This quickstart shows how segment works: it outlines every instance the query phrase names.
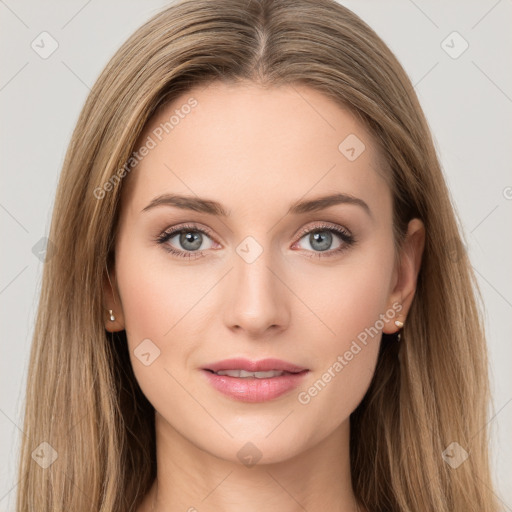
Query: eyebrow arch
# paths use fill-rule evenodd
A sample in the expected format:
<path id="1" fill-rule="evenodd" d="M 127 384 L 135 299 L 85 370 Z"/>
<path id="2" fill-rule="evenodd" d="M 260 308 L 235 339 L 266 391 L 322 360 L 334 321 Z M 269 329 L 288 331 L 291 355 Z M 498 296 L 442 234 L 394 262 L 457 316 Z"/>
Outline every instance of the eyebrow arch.
<path id="1" fill-rule="evenodd" d="M 312 200 L 304 201 L 299 201 L 293 204 L 288 210 L 288 214 L 299 214 L 319 211 L 338 204 L 350 204 L 362 207 L 369 216 L 372 217 L 371 211 L 367 203 L 361 199 L 345 193 L 337 193 L 331 195 L 323 196 Z"/>
<path id="2" fill-rule="evenodd" d="M 230 215 L 221 204 L 215 201 L 191 196 L 186 196 L 171 194 L 163 194 L 153 199 L 141 212 L 144 212 L 161 205 L 173 206 L 182 209 L 191 210 L 212 215 L 226 217 Z M 368 205 L 363 200 L 348 194 L 342 193 L 338 193 L 330 195 L 324 196 L 312 200 L 295 202 L 290 207 L 287 214 L 301 214 L 319 211 L 338 204 L 350 204 L 362 207 L 369 216 L 372 217 L 371 211 Z"/>
<path id="3" fill-rule="evenodd" d="M 230 214 L 225 210 L 221 204 L 215 201 L 191 196 L 186 196 L 171 194 L 163 194 L 153 199 L 142 211 L 143 212 L 147 211 L 155 207 L 163 205 L 173 206 L 181 209 L 192 210 L 212 215 L 226 217 Z"/>

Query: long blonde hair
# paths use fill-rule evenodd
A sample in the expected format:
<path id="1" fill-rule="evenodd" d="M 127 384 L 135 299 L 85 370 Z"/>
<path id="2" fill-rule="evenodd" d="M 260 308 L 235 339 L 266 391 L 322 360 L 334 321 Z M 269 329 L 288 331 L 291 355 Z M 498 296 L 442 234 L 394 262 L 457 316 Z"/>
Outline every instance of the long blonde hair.
<path id="1" fill-rule="evenodd" d="M 155 110 L 195 86 L 218 80 L 234 82 L 249 80 L 265 86 L 303 84 L 318 90 L 355 113 L 371 133 L 389 167 L 388 180 L 393 196 L 395 245 L 400 247 L 409 219 L 419 217 L 426 226 L 426 240 L 416 293 L 400 343 L 391 342 L 384 333 L 375 376 L 365 397 L 351 417 L 350 451 L 354 491 L 363 504 L 371 511 L 434 512 L 496 512 L 489 467 L 487 420 L 489 397 L 485 335 L 477 301 L 478 290 L 427 123 L 410 80 L 396 58 L 376 33 L 351 11 L 332 0 L 186 0 L 171 5 L 140 27 L 114 55 L 93 87 L 78 120 L 64 162 L 57 192 L 49 237 L 57 249 L 45 263 L 37 321 L 31 350 L 16 510 L 20 512 L 93 511 L 135 511 L 156 477 L 154 410 L 141 391 L 131 369 L 125 331 L 111 336 L 105 331 L 102 286 L 107 266 L 112 264 L 122 182 L 121 178 L 99 197 L 97 191 L 124 167 L 140 134 Z M 453 442 L 470 456 L 456 468 L 446 462 L 443 453 Z M 56 455 L 56 460 L 45 469 L 36 461 L 39 455 L 49 462 Z"/>

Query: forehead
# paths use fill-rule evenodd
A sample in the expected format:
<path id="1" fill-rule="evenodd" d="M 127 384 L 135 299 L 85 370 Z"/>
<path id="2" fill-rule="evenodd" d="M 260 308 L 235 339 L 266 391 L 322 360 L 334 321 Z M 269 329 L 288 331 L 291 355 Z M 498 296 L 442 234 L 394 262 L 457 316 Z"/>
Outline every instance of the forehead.
<path id="1" fill-rule="evenodd" d="M 156 195 L 172 192 L 211 198 L 227 205 L 230 211 L 242 211 L 264 205 L 267 209 L 277 202 L 292 203 L 299 198 L 328 193 L 341 192 L 371 198 L 373 202 L 385 202 L 384 192 L 389 194 L 384 176 L 384 162 L 370 134 L 351 111 L 314 89 L 299 84 L 267 88 L 251 83 L 234 83 L 214 82 L 207 86 L 193 88 L 166 105 L 151 118 L 138 140 L 135 151 L 145 146 L 149 147 L 123 185 L 133 207 L 139 211 Z"/>

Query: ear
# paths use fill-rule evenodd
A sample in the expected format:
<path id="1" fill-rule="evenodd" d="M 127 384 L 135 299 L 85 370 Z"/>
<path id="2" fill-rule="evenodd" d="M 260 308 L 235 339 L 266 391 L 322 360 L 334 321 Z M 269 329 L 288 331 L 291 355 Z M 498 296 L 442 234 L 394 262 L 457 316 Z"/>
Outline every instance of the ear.
<path id="1" fill-rule="evenodd" d="M 401 329 L 394 324 L 395 320 L 398 320 L 405 324 L 416 290 L 417 279 L 421 264 L 425 241 L 425 230 L 423 222 L 416 218 L 409 221 L 407 234 L 400 252 L 400 257 L 395 268 L 393 282 L 393 288 L 390 295 L 388 303 L 388 310 L 391 308 L 397 312 L 394 318 L 386 320 L 383 330 L 386 334 L 391 334 L 396 332 Z M 400 303 L 401 309 L 396 305 Z"/>
<path id="2" fill-rule="evenodd" d="M 122 307 L 121 301 L 117 286 L 115 270 L 114 266 L 109 270 L 106 265 L 103 280 L 103 297 L 104 307 L 105 329 L 110 332 L 122 331 L 125 327 L 124 317 Z M 116 320 L 111 321 L 109 309 Z"/>

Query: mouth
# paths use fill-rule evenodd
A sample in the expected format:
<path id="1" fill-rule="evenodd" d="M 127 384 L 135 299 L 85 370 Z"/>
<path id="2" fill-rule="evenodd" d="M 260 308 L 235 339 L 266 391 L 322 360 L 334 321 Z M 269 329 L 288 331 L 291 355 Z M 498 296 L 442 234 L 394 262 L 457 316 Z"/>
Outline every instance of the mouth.
<path id="1" fill-rule="evenodd" d="M 243 369 L 225 370 L 214 371 L 209 369 L 205 370 L 216 375 L 223 376 L 238 378 L 250 378 L 263 379 L 279 377 L 283 375 L 294 375 L 302 372 L 299 371 L 295 372 L 290 372 L 282 370 L 260 371 L 253 372 L 244 370 Z M 309 370 L 303 370 L 304 372 Z"/>
<path id="2" fill-rule="evenodd" d="M 255 374 L 269 372 L 299 373 L 300 372 L 306 370 L 306 368 L 280 359 L 270 358 L 255 361 L 239 357 L 241 358 L 236 358 L 228 359 L 212 363 L 204 367 L 203 369 L 216 373 L 224 371 L 235 371 Z M 238 377 L 241 375 L 233 375 Z"/>
<path id="3" fill-rule="evenodd" d="M 202 372 L 211 386 L 224 395 L 232 399 L 247 402 L 263 402 L 272 400 L 288 393 L 300 385 L 305 375 L 309 373 L 308 369 L 276 359 L 269 359 L 258 361 L 252 361 L 240 359 L 225 360 L 210 365 L 206 368 L 202 368 Z"/>

